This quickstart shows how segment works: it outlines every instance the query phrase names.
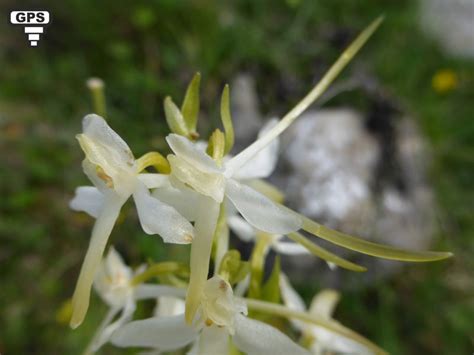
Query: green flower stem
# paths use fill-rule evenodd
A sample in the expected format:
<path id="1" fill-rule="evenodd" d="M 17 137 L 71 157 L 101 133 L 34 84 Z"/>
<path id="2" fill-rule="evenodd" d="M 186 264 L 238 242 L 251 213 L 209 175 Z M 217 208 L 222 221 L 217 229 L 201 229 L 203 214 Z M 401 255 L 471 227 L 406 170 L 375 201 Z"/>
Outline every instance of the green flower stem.
<path id="1" fill-rule="evenodd" d="M 226 222 L 226 218 L 225 203 L 221 203 L 220 207 L 219 216 L 214 237 L 214 243 L 216 243 L 215 255 L 214 260 L 214 274 L 218 274 L 217 273 L 221 264 L 222 259 L 228 250 L 229 248 L 229 230 Z"/>
<path id="2" fill-rule="evenodd" d="M 143 272 L 135 276 L 131 281 L 131 285 L 135 286 L 142 283 L 154 277 L 159 276 L 166 274 L 184 274 L 189 272 L 186 266 L 175 262 L 162 262 L 153 265 Z"/>
<path id="3" fill-rule="evenodd" d="M 254 246 L 250 260 L 250 265 L 251 269 L 250 274 L 249 293 L 248 294 L 250 298 L 258 299 L 261 295 L 261 286 L 262 282 L 266 255 L 268 254 L 269 245 L 271 241 L 269 237 L 260 231 L 257 235 L 256 242 Z"/>
<path id="4" fill-rule="evenodd" d="M 93 106 L 93 111 L 97 114 L 105 119 L 106 117 L 106 103 L 104 90 L 105 84 L 101 79 L 97 78 L 92 78 L 88 80 L 86 84 L 89 89 L 91 93 L 92 104 Z"/>

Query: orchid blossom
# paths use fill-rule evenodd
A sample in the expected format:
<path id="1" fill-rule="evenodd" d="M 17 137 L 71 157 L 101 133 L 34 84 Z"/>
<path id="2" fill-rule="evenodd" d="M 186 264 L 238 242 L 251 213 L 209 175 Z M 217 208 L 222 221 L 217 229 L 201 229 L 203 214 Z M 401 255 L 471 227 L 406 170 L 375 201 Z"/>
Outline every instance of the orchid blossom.
<path id="1" fill-rule="evenodd" d="M 95 352 L 108 341 L 112 333 L 131 319 L 136 308 L 136 302 L 140 300 L 157 298 L 162 299 L 173 299 L 184 294 L 182 290 L 163 285 L 149 284 L 143 284 L 134 282 L 134 277 L 141 275 L 145 270 L 144 266 L 138 268 L 135 272 L 128 266 L 124 263 L 122 258 L 118 252 L 111 246 L 106 256 L 102 261 L 96 274 L 94 281 L 94 289 L 109 307 L 108 311 L 86 351 L 86 354 Z M 114 317 L 121 315 L 114 321 Z"/>
<path id="2" fill-rule="evenodd" d="M 292 323 L 302 334 L 304 341 L 311 350 L 312 354 L 316 355 L 320 355 L 324 354 L 328 351 L 332 353 L 339 353 L 365 355 L 374 354 L 374 352 L 366 346 L 340 334 L 323 327 L 298 320 L 292 319 Z M 309 314 L 326 320 L 335 322 L 332 317 L 335 307 L 340 297 L 339 292 L 329 289 L 325 289 L 314 296 L 309 309 Z M 293 288 L 285 275 L 281 273 L 280 278 L 280 284 L 281 294 L 285 305 L 290 309 L 301 312 L 308 312 L 304 302 L 294 288 Z"/>
<path id="3" fill-rule="evenodd" d="M 190 353 L 203 355 L 218 354 L 227 354 L 229 346 L 229 337 L 238 349 L 249 355 L 300 355 L 308 355 L 310 353 L 298 345 L 278 330 L 269 325 L 247 317 L 247 307 L 242 300 L 233 296 L 233 292 L 230 284 L 219 276 L 215 276 L 206 281 L 199 300 L 198 311 L 193 325 L 186 324 L 183 315 L 153 318 L 131 322 L 114 332 L 111 340 L 114 345 L 122 347 L 150 347 L 164 351 L 179 349 L 189 344 L 194 343 Z"/>
<path id="4" fill-rule="evenodd" d="M 102 257 L 106 244 L 123 204 L 127 201 L 129 197 L 133 196 L 142 228 L 148 234 L 159 234 L 165 242 L 182 244 L 186 244 L 192 241 L 194 235 L 193 226 L 172 207 L 151 196 L 148 188 L 157 188 L 166 183 L 168 176 L 163 174 L 156 174 L 140 173 L 148 166 L 154 163 L 149 154 L 140 159 L 135 160 L 129 147 L 116 132 L 109 127 L 103 118 L 94 114 L 85 116 L 83 123 L 83 133 L 78 135 L 77 138 L 86 156 L 83 162 L 83 170 L 96 187 L 85 186 L 76 189 L 76 195 L 70 204 L 72 209 L 85 212 L 96 218 L 89 247 L 84 260 L 73 297 L 73 314 L 70 325 L 74 328 L 81 324 L 88 309 L 91 286 Z"/>
<path id="5" fill-rule="evenodd" d="M 226 90 L 224 90 L 221 112 L 225 133 L 225 145 L 220 131 L 215 131 L 210 140 L 211 154 L 207 155 L 185 136 L 174 134 L 167 135 L 166 140 L 174 154 L 167 156 L 171 169 L 171 181 L 179 181 L 203 196 L 196 206 L 195 230 L 196 236 L 191 247 L 191 277 L 186 302 L 186 322 L 191 323 L 198 308 L 198 296 L 201 292 L 207 277 L 212 243 L 222 202 L 230 202 L 248 223 L 258 230 L 271 234 L 280 235 L 294 233 L 301 229 L 337 245 L 369 255 L 388 259 L 406 261 L 432 261 L 450 257 L 452 253 L 407 251 L 399 248 L 382 245 L 350 236 L 323 226 L 272 200 L 240 180 L 245 179 L 245 166 L 264 149 L 268 146 L 298 118 L 325 90 L 372 34 L 381 22 L 380 17 L 360 34 L 352 44 L 346 49 L 321 80 L 296 106 L 271 128 L 262 135 L 251 145 L 229 160 L 225 160 L 224 156 L 230 149 L 227 142 L 233 142 L 233 134 L 230 130 L 232 124 L 229 118 L 230 114 L 222 110 L 225 96 Z M 292 234 L 300 243 L 311 244 L 302 234 Z M 359 271 L 365 270 L 359 266 Z"/>

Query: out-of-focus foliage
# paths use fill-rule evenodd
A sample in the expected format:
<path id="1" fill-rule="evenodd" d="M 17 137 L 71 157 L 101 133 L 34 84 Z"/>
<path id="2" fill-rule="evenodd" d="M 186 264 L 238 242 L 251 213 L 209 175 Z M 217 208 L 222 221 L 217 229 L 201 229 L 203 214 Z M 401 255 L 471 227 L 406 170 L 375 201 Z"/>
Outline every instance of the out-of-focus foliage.
<path id="1" fill-rule="evenodd" d="M 22 29 L 0 21 L 0 251 L 1 311 L 0 352 L 8 354 L 37 353 L 80 353 L 105 311 L 96 301 L 83 326 L 73 332 L 61 320 L 65 302 L 71 295 L 93 221 L 88 216 L 70 212 L 67 205 L 75 187 L 86 181 L 79 166 L 83 156 L 73 136 L 80 130 L 80 118 L 90 111 L 89 95 L 84 83 L 90 76 L 98 76 L 106 82 L 108 118 L 138 154 L 161 147 L 166 128 L 162 102 L 167 94 L 182 103 L 181 93 L 196 71 L 201 71 L 201 122 L 206 126 L 219 119 L 219 99 L 223 84 L 239 71 L 247 71 L 255 77 L 263 109 L 269 114 L 282 114 L 305 93 L 359 30 L 381 13 L 386 14 L 386 21 L 367 47 L 346 72 L 346 77 L 358 70 L 373 77 L 417 119 L 432 147 L 431 179 L 437 193 L 439 233 L 445 249 L 454 250 L 455 258 L 447 263 L 406 266 L 403 274 L 365 289 L 349 291 L 344 295 L 337 317 L 394 354 L 440 353 L 459 354 L 472 352 L 473 307 L 474 284 L 471 274 L 474 269 L 474 222 L 472 217 L 474 136 L 473 113 L 474 87 L 474 63 L 448 58 L 418 30 L 416 2 L 410 1 L 305 1 L 301 0 L 257 1 L 112 1 L 72 0 L 67 2 L 51 1 L 42 6 L 50 11 L 53 19 L 37 48 L 29 48 Z M 144 257 L 158 260 L 179 259 L 186 247 L 164 249 L 161 241 L 137 231 L 135 217 L 125 209 L 114 236 L 118 248 L 132 265 Z M 442 92 L 432 87 L 433 78 L 445 69 L 456 74 L 456 86 Z M 357 94 L 342 94 L 330 103 L 364 107 L 366 101 Z M 5 0 L 0 6 L 0 17 L 6 19 L 15 2 Z M 315 288 L 301 285 L 310 298 Z M 22 7 L 36 6 L 36 1 L 24 1 Z M 103 353 L 117 353 L 112 347 L 105 347 Z"/>

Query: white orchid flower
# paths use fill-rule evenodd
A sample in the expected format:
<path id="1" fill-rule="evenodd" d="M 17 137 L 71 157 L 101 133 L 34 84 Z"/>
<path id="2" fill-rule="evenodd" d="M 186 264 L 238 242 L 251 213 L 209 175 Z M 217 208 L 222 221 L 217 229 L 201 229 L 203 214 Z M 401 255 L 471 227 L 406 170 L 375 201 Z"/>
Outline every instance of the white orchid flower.
<path id="1" fill-rule="evenodd" d="M 70 325 L 74 328 L 81 324 L 88 309 L 91 286 L 105 248 L 108 239 L 122 206 L 130 196 L 133 196 L 142 228 L 148 234 L 159 234 L 165 242 L 184 244 L 191 243 L 194 234 L 192 225 L 173 208 L 150 195 L 149 188 L 157 188 L 166 183 L 168 179 L 168 175 L 156 174 L 143 174 L 139 173 L 147 166 L 145 161 L 135 160 L 130 149 L 120 136 L 108 126 L 104 119 L 99 116 L 93 114 L 86 116 L 83 120 L 83 133 L 78 135 L 77 138 L 86 156 L 83 162 L 83 170 L 96 187 L 79 187 L 76 191 L 76 195 L 70 204 L 72 209 L 86 212 L 97 219 L 93 229 L 90 244 L 84 260 L 73 297 L 73 314 Z"/>
<path id="2" fill-rule="evenodd" d="M 207 278 L 213 236 L 216 226 L 221 204 L 227 199 L 248 223 L 258 230 L 271 234 L 281 235 L 293 233 L 301 229 L 335 244 L 359 252 L 388 259 L 408 261 L 432 261 L 450 257 L 451 253 L 435 252 L 412 252 L 397 248 L 381 245 L 332 230 L 273 201 L 249 186 L 238 181 L 247 177 L 253 172 L 252 178 L 264 176 L 257 166 L 247 170 L 245 166 L 256 157 L 296 120 L 327 88 L 379 26 L 383 18 L 378 18 L 372 23 L 354 40 L 311 91 L 291 110 L 280 120 L 259 137 L 256 141 L 228 161 L 222 158 L 227 148 L 231 147 L 234 139 L 228 103 L 228 87 L 225 88 L 221 102 L 221 116 L 225 132 L 215 131 L 211 137 L 213 143 L 212 154 L 215 160 L 201 150 L 186 137 L 171 133 L 166 139 L 174 154 L 167 156 L 171 169 L 171 179 L 178 180 L 203 196 L 195 207 L 195 230 L 196 236 L 191 249 L 190 266 L 191 274 L 186 303 L 186 320 L 189 324 L 194 317 L 198 306 L 198 297 Z M 329 254 L 324 250 L 314 245 L 301 234 L 296 234 L 293 239 L 309 249 L 312 248 L 321 254 Z M 345 261 L 347 267 L 361 272 L 366 269 Z"/>
<path id="3" fill-rule="evenodd" d="M 189 186 L 202 196 L 193 207 L 193 220 L 195 220 L 195 229 L 196 237 L 191 248 L 191 278 L 188 292 L 192 295 L 200 294 L 205 281 L 207 277 L 212 240 L 218 217 L 220 205 L 226 198 L 248 222 L 256 228 L 274 234 L 283 234 L 298 230 L 302 225 L 302 219 L 298 216 L 287 211 L 262 194 L 248 186 L 238 181 L 246 178 L 253 179 L 267 176 L 273 170 L 274 164 L 272 158 L 269 165 L 259 164 L 253 168 L 247 168 L 236 174 L 227 170 L 225 164 L 221 166 L 197 146 L 185 137 L 170 133 L 166 139 L 169 145 L 175 154 L 167 156 L 171 167 L 171 178 Z M 186 313 L 187 322 L 191 321 L 197 309 L 197 297 L 188 298 Z M 268 154 L 264 150 L 263 155 Z"/>
<path id="4" fill-rule="evenodd" d="M 275 328 L 262 322 L 246 317 L 247 308 L 244 302 L 234 297 L 232 289 L 229 283 L 218 276 L 214 276 L 205 283 L 200 299 L 198 315 L 193 326 L 186 324 L 183 315 L 167 317 L 160 317 L 131 322 L 114 332 L 111 341 L 114 345 L 122 347 L 151 347 L 165 351 L 178 349 L 194 342 L 191 354 L 207 355 L 214 354 L 224 355 L 229 353 L 229 337 L 240 351 L 250 355 L 296 355 L 309 353 Z"/>
<path id="5" fill-rule="evenodd" d="M 310 343 L 310 348 L 313 355 L 321 355 L 327 352 L 336 353 L 366 355 L 375 353 L 370 349 L 352 339 L 346 337 L 331 330 L 314 324 L 306 323 L 300 320 L 292 319 L 292 323 Z M 292 286 L 285 275 L 281 273 L 280 278 L 280 286 L 282 298 L 285 305 L 290 309 L 302 312 L 306 312 L 316 317 L 334 322 L 336 322 L 332 317 L 335 307 L 340 297 L 338 291 L 327 289 L 322 291 L 315 295 L 308 311 L 303 300 Z"/>
<path id="6" fill-rule="evenodd" d="M 111 247 L 99 267 L 94 280 L 94 288 L 105 303 L 109 306 L 109 310 L 88 347 L 85 353 L 89 354 L 96 351 L 107 342 L 114 331 L 119 328 L 127 322 L 131 320 L 136 308 L 136 303 L 138 300 L 158 298 L 165 299 L 176 299 L 184 294 L 183 290 L 167 286 L 151 284 L 135 284 L 132 282 L 134 276 L 144 271 L 144 267 L 138 268 L 135 272 L 128 266 L 124 263 L 122 258 L 118 252 L 112 247 Z M 117 315 L 120 316 L 114 321 Z"/>

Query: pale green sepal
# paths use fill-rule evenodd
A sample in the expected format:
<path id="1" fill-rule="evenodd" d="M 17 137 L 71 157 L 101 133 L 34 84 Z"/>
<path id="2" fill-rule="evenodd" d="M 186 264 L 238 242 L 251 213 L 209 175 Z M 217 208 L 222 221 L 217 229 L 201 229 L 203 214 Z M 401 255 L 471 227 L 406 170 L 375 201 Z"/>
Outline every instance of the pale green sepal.
<path id="1" fill-rule="evenodd" d="M 234 144 L 234 132 L 231 114 L 230 107 L 230 99 L 229 86 L 230 85 L 226 84 L 223 91 L 221 99 L 220 112 L 225 134 L 225 155 L 230 152 Z"/>
<path id="2" fill-rule="evenodd" d="M 174 133 L 184 136 L 189 136 L 189 131 L 183 117 L 182 113 L 169 96 L 164 99 L 164 108 L 166 120 L 171 131 Z"/>
<path id="3" fill-rule="evenodd" d="M 196 130 L 198 117 L 200 108 L 200 97 L 199 93 L 200 87 L 201 74 L 197 72 L 188 86 L 186 92 L 181 108 L 181 112 L 184 119 L 186 125 L 193 139 L 197 138 Z"/>
<path id="4" fill-rule="evenodd" d="M 345 234 L 331 229 L 315 222 L 306 217 L 303 217 L 303 229 L 310 233 L 337 245 L 365 254 L 377 257 L 394 260 L 413 262 L 425 262 L 441 260 L 451 257 L 453 254 L 449 252 L 419 251 L 410 251 L 394 247 L 379 244 Z"/>
<path id="5" fill-rule="evenodd" d="M 312 242 L 307 238 L 303 235 L 297 232 L 287 234 L 287 236 L 294 241 L 300 244 L 313 254 L 318 257 L 328 262 L 333 263 L 338 266 L 352 271 L 362 272 L 367 271 L 367 268 L 356 264 L 342 258 L 336 255 Z"/>

